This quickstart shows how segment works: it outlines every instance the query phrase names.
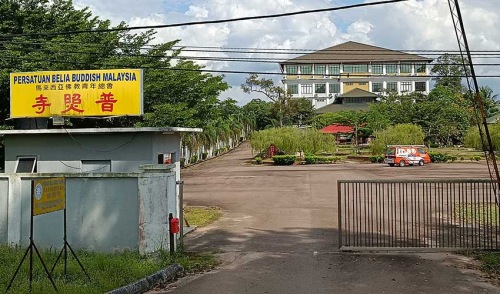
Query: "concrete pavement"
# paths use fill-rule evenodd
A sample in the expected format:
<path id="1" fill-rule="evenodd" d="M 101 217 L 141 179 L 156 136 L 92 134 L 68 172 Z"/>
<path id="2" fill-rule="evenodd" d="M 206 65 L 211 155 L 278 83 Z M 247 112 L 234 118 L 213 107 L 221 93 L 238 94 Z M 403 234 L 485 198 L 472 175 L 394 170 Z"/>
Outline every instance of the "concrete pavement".
<path id="1" fill-rule="evenodd" d="M 222 265 L 210 273 L 182 278 L 158 293 L 170 292 L 175 293 L 500 293 L 500 289 L 492 285 L 476 271 L 468 269 L 475 263 L 462 256 L 442 253 L 422 254 L 368 254 L 340 253 L 337 249 L 337 206 L 336 181 L 341 179 L 432 178 L 488 178 L 486 165 L 474 163 L 429 165 L 422 167 L 393 168 L 378 164 L 351 164 L 296 166 L 259 166 L 248 164 L 253 155 L 247 143 L 223 156 L 192 167 L 183 172 L 186 205 L 220 206 L 225 213 L 221 220 L 205 228 L 198 229 L 185 239 L 185 246 L 188 251 L 216 251 L 223 261 Z"/>

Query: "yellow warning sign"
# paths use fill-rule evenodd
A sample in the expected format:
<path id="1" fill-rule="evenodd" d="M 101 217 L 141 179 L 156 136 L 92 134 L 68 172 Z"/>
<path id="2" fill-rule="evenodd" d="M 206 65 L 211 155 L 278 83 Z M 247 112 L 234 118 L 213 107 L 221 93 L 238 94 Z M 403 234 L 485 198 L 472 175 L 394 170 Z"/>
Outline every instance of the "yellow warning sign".
<path id="1" fill-rule="evenodd" d="M 65 177 L 60 177 L 56 178 L 52 178 L 33 180 L 33 189 L 32 193 L 33 201 L 33 214 L 34 216 L 48 213 L 65 209 L 66 205 Z"/>

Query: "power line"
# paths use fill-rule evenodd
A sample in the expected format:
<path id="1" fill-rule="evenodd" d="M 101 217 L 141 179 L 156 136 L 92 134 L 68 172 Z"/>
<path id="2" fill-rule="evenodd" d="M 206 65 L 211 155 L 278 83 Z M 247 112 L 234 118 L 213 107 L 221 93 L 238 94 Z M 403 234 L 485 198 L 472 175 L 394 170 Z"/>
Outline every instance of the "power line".
<path id="1" fill-rule="evenodd" d="M 104 69 L 109 68 L 127 68 L 140 69 L 163 70 L 171 71 L 192 72 L 197 72 L 217 74 L 245 74 L 268 75 L 275 75 L 282 76 L 287 74 L 280 72 L 247 71 L 239 70 L 211 70 L 202 68 L 198 69 L 193 69 L 170 67 L 144 66 L 117 64 L 94 63 L 90 64 L 81 62 L 44 59 L 38 59 L 18 57 L 9 57 L 11 58 L 0 57 L 0 59 L 6 59 L 21 60 L 33 62 L 44 62 L 65 64 L 89 66 L 89 65 L 105 67 Z M 393 75 L 374 75 L 370 74 L 344 73 L 339 78 L 364 78 L 373 77 L 396 78 L 405 77 L 416 78 L 414 77 L 425 78 L 456 77 L 463 78 L 467 76 L 463 75 L 421 75 L 417 76 Z M 500 72 L 499 74 L 483 75 L 477 75 L 481 78 L 500 78 Z M 301 76 L 310 76 L 313 74 L 301 74 Z M 335 75 L 330 75 L 333 79 L 337 79 Z M 322 75 L 312 75 L 315 76 L 324 76 Z M 292 75 L 288 74 L 290 76 L 295 76 L 296 74 Z M 46 70 L 50 72 L 54 70 Z"/>
<path id="2" fill-rule="evenodd" d="M 255 16 L 205 21 L 201 21 L 169 24 L 144 26 L 124 27 L 120 27 L 107 29 L 85 30 L 80 30 L 61 32 L 35 33 L 10 34 L 6 35 L 0 35 L 0 38 L 10 38 L 24 36 L 46 36 L 67 35 L 87 33 L 100 33 L 124 31 L 167 28 L 185 26 L 216 24 L 234 22 L 249 20 L 254 20 L 272 18 L 277 18 L 298 15 L 316 13 L 329 12 L 364 7 L 409 1 L 407 0 L 389 0 L 383 1 L 357 4 L 338 7 L 319 9 L 298 11 L 294 12 L 277 14 Z"/>
<path id="3" fill-rule="evenodd" d="M 161 59 L 165 58 L 175 60 L 199 60 L 204 61 L 227 62 L 257 63 L 269 63 L 273 64 L 286 62 L 289 59 L 284 59 L 260 57 L 240 57 L 218 56 L 199 56 L 179 55 L 175 56 L 161 55 L 139 54 L 129 53 L 123 54 L 119 53 L 112 56 L 113 57 L 124 58 L 135 57 L 153 59 Z M 34 49 L 18 48 L 16 49 L 0 49 L 0 51 L 27 51 L 27 53 L 42 52 L 48 52 L 54 54 L 70 55 L 72 54 L 91 55 L 95 55 L 95 52 L 81 51 L 69 51 L 67 50 L 59 52 L 55 52 L 49 49 L 38 48 Z M 476 66 L 500 66 L 500 63 L 475 63 Z M 316 58 L 301 58 L 301 61 L 316 61 L 325 63 L 325 60 L 319 60 Z M 397 65 L 399 62 L 380 61 L 387 65 Z M 453 63 L 439 63 L 442 65 L 456 65 Z M 335 59 L 330 62 L 335 64 Z M 377 63 L 376 60 L 370 63 Z M 500 58 L 500 53 L 496 58 Z M 355 59 L 351 62 L 357 62 Z M 418 63 L 416 60 L 414 63 Z"/>
<path id="4" fill-rule="evenodd" d="M 218 53 L 265 54 L 284 54 L 293 55 L 308 54 L 312 53 L 317 54 L 325 54 L 349 52 L 354 52 L 366 55 L 392 55 L 401 53 L 431 55 L 440 55 L 447 54 L 460 56 L 459 51 L 453 50 L 414 49 L 385 49 L 391 52 L 374 52 L 374 49 L 301 49 L 255 48 L 244 47 L 238 48 L 225 47 L 207 46 L 189 46 L 175 45 L 169 51 L 205 52 Z M 70 44 L 81 45 L 86 45 L 86 47 L 90 47 L 112 49 L 123 49 L 120 47 L 109 48 L 109 46 L 104 44 L 89 44 L 85 42 L 68 41 L 60 42 L 54 42 L 53 40 L 41 42 L 41 41 L 34 42 L 14 41 L 5 41 L 0 40 L 0 44 L 35 45 L 49 46 L 50 45 L 66 45 Z M 500 50 L 475 50 L 473 55 L 500 55 Z M 157 49 L 158 45 L 144 45 L 133 49 L 143 50 L 147 51 Z M 128 43 L 117 43 L 125 47 L 135 45 Z M 12 48 L 5 48 L 12 50 Z"/>

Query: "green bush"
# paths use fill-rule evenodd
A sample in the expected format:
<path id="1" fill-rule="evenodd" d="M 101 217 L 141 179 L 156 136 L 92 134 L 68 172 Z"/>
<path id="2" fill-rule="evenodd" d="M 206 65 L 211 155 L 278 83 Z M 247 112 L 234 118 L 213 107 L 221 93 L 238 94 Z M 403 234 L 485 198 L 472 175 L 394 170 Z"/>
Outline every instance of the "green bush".
<path id="1" fill-rule="evenodd" d="M 273 128 L 259 131 L 252 134 L 250 140 L 253 150 L 260 152 L 265 152 L 271 144 L 275 145 L 276 150 L 284 152 L 286 154 L 293 154 L 298 151 L 315 154 L 322 152 L 331 152 L 335 150 L 335 137 L 330 134 L 325 134 L 313 129 L 300 129 L 292 127 L 284 127 L 282 128 Z"/>
<path id="2" fill-rule="evenodd" d="M 191 155 L 190 163 L 196 163 L 198 160 L 198 156 L 197 155 L 193 155 L 192 157 Z"/>
<path id="3" fill-rule="evenodd" d="M 208 156 L 208 152 L 203 152 L 202 155 L 202 159 L 205 160 L 206 160 Z"/>
<path id="4" fill-rule="evenodd" d="M 180 158 L 180 166 L 181 168 L 185 166 L 185 163 L 186 159 L 184 158 Z"/>
<path id="5" fill-rule="evenodd" d="M 385 157 L 381 155 L 377 155 L 373 156 L 369 156 L 371 157 L 369 159 L 371 163 L 383 163 Z"/>
<path id="6" fill-rule="evenodd" d="M 305 160 L 306 164 L 322 164 L 335 163 L 340 161 L 341 159 L 341 157 L 335 156 L 319 156 L 309 155 L 305 157 Z"/>
<path id="7" fill-rule="evenodd" d="M 370 144 L 370 149 L 373 154 L 383 154 L 387 147 L 387 145 L 399 144 L 406 145 L 412 145 L 423 144 L 425 136 L 423 130 L 420 126 L 411 124 L 399 124 L 397 125 L 388 127 L 387 129 L 381 130 L 374 133 L 375 138 Z"/>
<path id="8" fill-rule="evenodd" d="M 449 156 L 449 155 L 443 153 L 435 152 L 430 152 L 429 154 L 431 161 L 431 162 L 438 163 L 442 163 L 450 161 L 451 161 L 457 160 L 456 159 L 456 156 Z M 453 159 L 453 157 L 455 158 L 454 160 Z"/>
<path id="9" fill-rule="evenodd" d="M 272 157 L 274 164 L 279 165 L 291 165 L 295 162 L 296 158 L 296 156 L 294 155 L 276 155 Z"/>
<path id="10" fill-rule="evenodd" d="M 255 163 L 258 164 L 262 164 L 262 158 L 260 157 L 255 157 Z"/>
<path id="11" fill-rule="evenodd" d="M 481 156 L 477 155 L 472 158 L 476 161 L 480 161 L 481 160 Z"/>

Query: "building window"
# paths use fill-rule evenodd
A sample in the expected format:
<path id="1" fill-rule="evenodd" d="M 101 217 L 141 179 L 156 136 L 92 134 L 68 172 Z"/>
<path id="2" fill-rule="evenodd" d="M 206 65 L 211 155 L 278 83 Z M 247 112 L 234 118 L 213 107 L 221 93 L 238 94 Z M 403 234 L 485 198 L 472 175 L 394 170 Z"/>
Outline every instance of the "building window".
<path id="1" fill-rule="evenodd" d="M 336 64 L 337 65 L 329 65 L 328 68 L 328 74 L 331 75 L 339 75 L 340 73 L 340 65 Z"/>
<path id="2" fill-rule="evenodd" d="M 387 85 L 386 90 L 389 92 L 398 91 L 397 86 L 397 82 L 387 82 Z"/>
<path id="3" fill-rule="evenodd" d="M 298 73 L 298 66 L 296 65 L 287 65 L 286 68 L 286 74 L 293 75 L 297 75 Z"/>
<path id="4" fill-rule="evenodd" d="M 326 65 L 315 65 L 314 70 L 314 74 L 317 75 L 326 75 Z"/>
<path id="5" fill-rule="evenodd" d="M 350 64 L 345 64 L 343 67 L 345 73 L 367 73 L 368 71 L 368 64 L 356 64 L 348 65 Z"/>
<path id="6" fill-rule="evenodd" d="M 37 172 L 37 158 L 34 156 L 27 156 L 25 157 L 18 157 L 17 160 L 15 171 L 17 173 L 32 173 Z"/>
<path id="7" fill-rule="evenodd" d="M 312 94 L 312 88 L 313 90 L 312 84 L 302 84 L 301 87 L 301 94 Z"/>
<path id="8" fill-rule="evenodd" d="M 346 82 L 345 85 L 348 86 L 352 86 L 355 84 L 351 82 Z"/>
<path id="9" fill-rule="evenodd" d="M 393 74 L 398 73 L 398 65 L 396 64 L 386 64 L 386 73 L 391 74 Z"/>
<path id="10" fill-rule="evenodd" d="M 412 73 L 412 64 L 406 63 L 402 63 L 400 66 L 400 72 L 403 73 Z"/>
<path id="11" fill-rule="evenodd" d="M 288 88 L 288 92 L 291 94 L 298 94 L 298 84 L 292 84 L 287 86 Z"/>
<path id="12" fill-rule="evenodd" d="M 415 82 L 415 91 L 420 92 L 425 92 L 426 90 L 426 82 Z"/>
<path id="13" fill-rule="evenodd" d="M 330 83 L 329 86 L 329 93 L 340 93 L 340 84 L 338 83 Z"/>
<path id="14" fill-rule="evenodd" d="M 426 64 L 415 64 L 415 72 L 418 73 L 426 73 Z"/>
<path id="15" fill-rule="evenodd" d="M 372 83 L 372 92 L 382 92 L 383 90 L 383 83 L 378 82 L 376 83 Z"/>
<path id="16" fill-rule="evenodd" d="M 379 64 L 374 64 L 371 66 L 372 70 L 372 74 L 376 74 L 378 75 L 383 74 L 383 65 Z"/>
<path id="17" fill-rule="evenodd" d="M 412 90 L 412 83 L 410 82 L 401 82 L 401 92 L 411 92 Z"/>
<path id="18" fill-rule="evenodd" d="M 363 86 L 367 85 L 367 82 L 359 82 L 358 84 L 359 86 Z"/>
<path id="19" fill-rule="evenodd" d="M 300 74 L 306 75 L 308 74 L 312 74 L 312 65 L 301 65 L 300 68 Z"/>
<path id="20" fill-rule="evenodd" d="M 323 94 L 326 93 L 326 84 L 315 84 L 315 93 L 319 94 Z"/>
<path id="21" fill-rule="evenodd" d="M 344 104 L 362 104 L 372 102 L 372 100 L 371 98 L 359 97 L 352 97 L 348 98 L 344 98 Z"/>

